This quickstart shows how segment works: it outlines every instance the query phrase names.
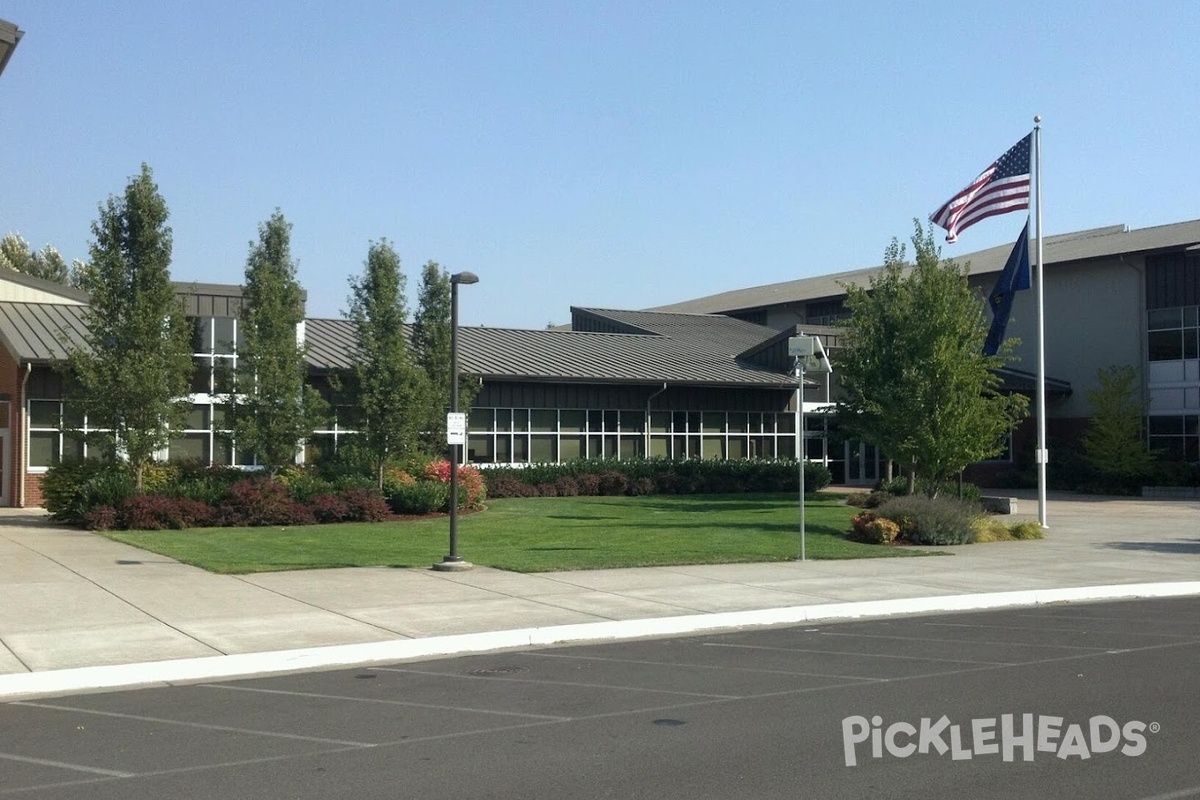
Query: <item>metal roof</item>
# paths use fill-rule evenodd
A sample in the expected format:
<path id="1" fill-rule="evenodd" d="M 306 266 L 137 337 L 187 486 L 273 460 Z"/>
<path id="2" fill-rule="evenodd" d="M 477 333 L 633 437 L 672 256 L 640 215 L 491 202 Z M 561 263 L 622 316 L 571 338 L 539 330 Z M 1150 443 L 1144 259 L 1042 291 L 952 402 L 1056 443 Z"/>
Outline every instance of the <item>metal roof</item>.
<path id="1" fill-rule="evenodd" d="M 1043 242 L 1044 261 L 1047 267 L 1103 257 L 1175 249 L 1200 243 L 1200 219 L 1130 231 L 1123 224 L 1046 237 Z M 845 294 L 845 284 L 867 286 L 871 278 L 883 270 L 882 265 L 869 268 L 745 288 L 652 308 L 647 311 L 665 312 L 715 313 L 744 311 Z M 1002 270 L 1013 245 L 1010 243 L 954 257 L 954 261 L 968 266 L 972 275 L 996 273 Z"/>
<path id="2" fill-rule="evenodd" d="M 67 350 L 63 345 L 65 341 L 73 346 L 83 347 L 86 330 L 84 323 L 84 312 L 87 306 L 43 303 L 0 302 L 0 339 L 18 363 L 43 362 L 64 358 Z"/>
<path id="3" fill-rule="evenodd" d="M 586 309 L 589 313 L 605 315 L 614 321 L 644 329 L 646 333 L 603 333 L 549 329 L 541 330 L 465 327 L 459 329 L 459 369 L 484 378 L 565 382 L 654 383 L 788 387 L 794 380 L 787 374 L 770 371 L 735 358 L 741 344 L 754 337 L 768 338 L 776 333 L 773 329 L 711 315 L 662 314 Z M 354 324 L 348 320 L 308 319 L 305 333 L 311 365 L 319 369 L 345 369 L 351 366 L 355 343 Z M 722 339 L 720 330 L 734 333 Z"/>

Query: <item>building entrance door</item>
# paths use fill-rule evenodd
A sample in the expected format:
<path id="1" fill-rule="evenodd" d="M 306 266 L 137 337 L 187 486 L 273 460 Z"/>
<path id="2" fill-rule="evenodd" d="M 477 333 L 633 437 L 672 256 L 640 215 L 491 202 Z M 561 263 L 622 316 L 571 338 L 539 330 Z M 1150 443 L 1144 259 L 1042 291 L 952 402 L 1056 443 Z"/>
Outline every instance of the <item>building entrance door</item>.
<path id="1" fill-rule="evenodd" d="M 873 485 L 879 480 L 879 459 L 877 449 L 872 445 L 859 441 L 849 441 L 844 444 L 846 485 Z"/>

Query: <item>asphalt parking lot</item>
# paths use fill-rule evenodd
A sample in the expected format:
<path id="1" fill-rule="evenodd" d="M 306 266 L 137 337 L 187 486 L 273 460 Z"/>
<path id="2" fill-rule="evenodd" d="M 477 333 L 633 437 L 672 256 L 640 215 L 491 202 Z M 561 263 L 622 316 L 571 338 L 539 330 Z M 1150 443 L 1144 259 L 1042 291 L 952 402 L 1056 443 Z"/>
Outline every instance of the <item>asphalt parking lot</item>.
<path id="1" fill-rule="evenodd" d="M 1200 598 L 1067 605 L 831 624 L 493 654 L 245 680 L 38 699 L 0 705 L 0 795 L 31 798 L 630 797 L 1009 797 L 1170 798 L 1200 796 L 1200 771 L 1194 767 L 1197 680 L 1200 676 Z M 1004 714 L 1054 728 L 1053 717 L 1063 717 L 1045 750 L 1011 743 L 1009 755 L 988 752 L 987 730 L 998 744 Z M 921 737 L 897 730 L 889 746 L 886 735 L 894 723 L 934 726 L 944 714 L 948 720 L 923 752 L 902 753 Z M 1127 736 L 1090 731 L 1092 717 L 1111 719 Z M 971 753 L 976 720 L 984 726 L 979 752 Z"/>

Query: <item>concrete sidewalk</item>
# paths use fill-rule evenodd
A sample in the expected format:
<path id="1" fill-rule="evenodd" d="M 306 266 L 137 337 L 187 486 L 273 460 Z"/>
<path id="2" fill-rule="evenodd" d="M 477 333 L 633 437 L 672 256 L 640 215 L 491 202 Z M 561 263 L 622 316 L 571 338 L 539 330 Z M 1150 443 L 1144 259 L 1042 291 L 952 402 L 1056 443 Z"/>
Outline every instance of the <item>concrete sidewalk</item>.
<path id="1" fill-rule="evenodd" d="M 963 595 L 1023 591 L 985 601 L 992 604 L 1112 596 L 1100 587 L 1127 586 L 1129 594 L 1200 592 L 1200 569 L 1200 500 L 1121 499 L 1051 494 L 1047 539 L 949 548 L 950 556 L 583 571 L 524 575 L 483 568 L 457 573 L 418 569 L 358 568 L 219 576 L 102 537 L 52 524 L 40 510 L 0 511 L 0 700 L 58 685 L 32 678 L 74 671 L 73 689 L 121 684 L 116 679 L 90 678 L 87 669 L 139 663 L 141 682 L 172 679 L 166 662 L 187 659 L 207 665 L 197 675 L 252 673 L 269 661 L 242 661 L 219 667 L 221 657 L 357 645 L 331 661 L 282 660 L 283 667 L 399 658 L 422 652 L 421 647 L 397 648 L 395 642 L 426 642 L 430 653 L 512 646 L 513 638 L 457 638 L 443 649 L 438 636 L 540 630 L 527 641 L 596 638 L 817 618 L 822 607 L 852 617 L 856 609 L 836 604 L 870 601 L 909 601 L 861 608 L 863 614 L 887 613 L 889 607 L 930 611 L 974 607 Z M 1016 519 L 1035 518 L 1036 502 L 1025 493 Z M 1177 584 L 1154 589 L 1143 584 Z"/>

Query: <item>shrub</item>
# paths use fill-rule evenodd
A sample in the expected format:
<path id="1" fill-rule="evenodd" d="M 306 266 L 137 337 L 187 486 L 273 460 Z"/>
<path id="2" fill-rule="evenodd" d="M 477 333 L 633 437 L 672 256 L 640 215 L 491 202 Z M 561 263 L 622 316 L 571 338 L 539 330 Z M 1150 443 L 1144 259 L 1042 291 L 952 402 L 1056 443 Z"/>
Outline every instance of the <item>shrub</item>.
<path id="1" fill-rule="evenodd" d="M 313 497 L 330 494 L 336 491 L 334 481 L 323 478 L 314 471 L 298 467 L 287 467 L 275 476 L 275 480 L 285 486 L 290 497 L 295 501 L 302 504 L 307 504 Z"/>
<path id="2" fill-rule="evenodd" d="M 1044 538 L 1044 531 L 1039 523 L 1032 521 L 1024 521 L 1013 525 L 1009 527 L 1009 532 L 1013 539 L 1022 540 L 1035 540 Z"/>
<path id="3" fill-rule="evenodd" d="M 547 482 L 534 487 L 538 496 L 543 497 L 558 497 L 558 488 L 556 484 L 557 483 Z"/>
<path id="4" fill-rule="evenodd" d="M 397 491 L 400 486 L 409 485 L 416 483 L 416 478 L 409 472 L 397 466 L 389 466 L 384 469 L 382 492 L 384 497 L 390 497 Z"/>
<path id="5" fill-rule="evenodd" d="M 92 507 L 83 517 L 84 527 L 89 530 L 101 531 L 114 529 L 118 522 L 118 515 L 116 509 L 107 505 Z"/>
<path id="6" fill-rule="evenodd" d="M 577 480 L 569 476 L 560 476 L 554 483 L 556 490 L 558 496 L 567 497 L 571 497 L 579 495 L 579 484 Z"/>
<path id="7" fill-rule="evenodd" d="M 156 494 L 143 494 L 133 496 L 123 501 L 117 510 L 117 527 L 124 529 L 143 530 L 182 529 L 211 524 L 214 516 L 213 510 L 207 505 L 201 502 L 184 498 L 177 498 Z"/>
<path id="8" fill-rule="evenodd" d="M 977 485 L 965 482 L 960 484 L 958 480 L 935 482 L 919 477 L 916 482 L 916 494 L 929 496 L 958 498 L 970 501 L 978 501 L 983 493 Z M 880 481 L 875 492 L 881 493 L 881 501 L 889 496 L 908 496 L 908 476 L 901 475 L 889 481 Z"/>
<path id="9" fill-rule="evenodd" d="M 106 464 L 91 459 L 65 461 L 50 468 L 42 479 L 42 489 L 45 507 L 55 519 L 73 523 L 83 521 L 88 511 L 97 506 L 106 505 L 117 507 L 121 502 L 135 493 L 135 478 L 124 463 Z"/>
<path id="10" fill-rule="evenodd" d="M 408 484 L 401 484 L 387 500 L 393 512 L 400 514 L 421 515 L 448 509 L 449 503 L 449 490 L 447 485 L 438 481 L 423 480 Z"/>
<path id="11" fill-rule="evenodd" d="M 882 501 L 891 496 L 881 491 L 877 490 L 870 492 L 857 492 L 850 495 L 845 500 L 846 504 L 853 507 L 866 508 L 874 508 L 878 507 Z"/>
<path id="12" fill-rule="evenodd" d="M 945 497 L 931 498 L 921 495 L 892 498 L 879 506 L 877 514 L 897 522 L 904 537 L 918 544 L 931 545 L 949 545 L 966 543 L 972 540 L 972 522 L 983 514 L 978 504 Z"/>
<path id="13" fill-rule="evenodd" d="M 229 467 L 201 465 L 197 463 L 190 464 L 186 462 L 180 464 L 178 474 L 174 483 L 166 487 L 162 493 L 181 498 L 186 498 L 203 502 L 211 506 L 218 506 L 231 485 L 246 478 L 246 473 L 238 469 Z"/>
<path id="14" fill-rule="evenodd" d="M 370 522 L 377 522 L 385 519 L 389 516 L 390 510 L 388 504 L 376 489 L 356 488 L 348 488 L 340 491 L 335 497 L 341 501 L 346 511 L 345 519 L 349 521 Z"/>
<path id="15" fill-rule="evenodd" d="M 635 496 L 642 495 L 651 495 L 656 493 L 656 485 L 652 478 L 645 476 L 635 478 L 629 486 L 628 493 Z"/>
<path id="16" fill-rule="evenodd" d="M 1002 522 L 994 517 L 988 516 L 981 516 L 972 521 L 971 526 L 972 530 L 971 543 L 982 543 L 1004 541 L 1008 541 L 1013 538 L 1007 526 Z"/>
<path id="17" fill-rule="evenodd" d="M 577 481 L 579 489 L 579 494 L 583 496 L 595 496 L 600 494 L 600 476 L 594 473 L 581 474 L 577 477 Z"/>
<path id="18" fill-rule="evenodd" d="M 142 492 L 146 494 L 167 494 L 171 487 L 178 482 L 181 474 L 181 469 L 179 465 L 174 463 L 152 462 L 144 466 L 142 478 Z"/>
<path id="19" fill-rule="evenodd" d="M 493 475 L 490 470 L 487 479 L 487 489 L 488 495 L 494 498 L 525 497 L 536 496 L 536 488 L 509 474 L 500 473 Z M 396 493 L 392 492 L 389 497 Z M 577 494 L 579 493 L 577 485 Z"/>
<path id="20" fill-rule="evenodd" d="M 599 483 L 599 494 L 608 496 L 625 495 L 629 487 L 629 479 L 625 474 L 612 470 L 601 473 L 598 477 Z"/>
<path id="21" fill-rule="evenodd" d="M 687 494 L 693 493 L 790 492 L 798 487 L 798 465 L 797 461 L 735 460 L 693 460 L 639 459 L 625 460 L 577 460 L 559 464 L 531 464 L 524 467 L 497 467 L 486 469 L 488 490 L 496 498 L 496 486 L 504 486 L 504 496 L 519 496 L 511 487 L 510 480 L 536 487 L 567 477 L 576 479 L 580 495 L 640 493 Z M 828 469 L 820 463 L 805 462 L 806 490 L 815 491 L 830 485 L 832 477 Z M 607 490 L 594 483 L 600 476 L 609 476 Z M 619 474 L 625 478 L 625 488 L 614 492 L 621 481 L 612 474 Z"/>
<path id="22" fill-rule="evenodd" d="M 899 526 L 892 520 L 879 516 L 873 512 L 868 511 L 852 517 L 852 531 L 848 536 L 851 540 L 869 544 L 892 544 L 898 536 L 900 530 Z"/>
<path id="23" fill-rule="evenodd" d="M 229 526 L 264 526 L 313 524 L 315 520 L 310 510 L 292 499 L 284 485 L 269 478 L 253 478 L 240 481 L 230 486 L 221 501 L 218 517 L 219 524 Z"/>
<path id="24" fill-rule="evenodd" d="M 307 506 L 318 523 L 334 523 L 346 521 L 350 516 L 348 505 L 339 494 L 321 494 L 311 497 L 307 502 Z"/>
<path id="25" fill-rule="evenodd" d="M 487 486 L 479 470 L 469 466 L 461 466 L 457 469 L 459 490 L 458 504 L 460 507 L 475 508 L 482 504 L 487 495 Z M 450 481 L 450 463 L 444 459 L 438 459 L 425 466 L 424 476 L 426 480 L 437 481 L 448 485 Z"/>

